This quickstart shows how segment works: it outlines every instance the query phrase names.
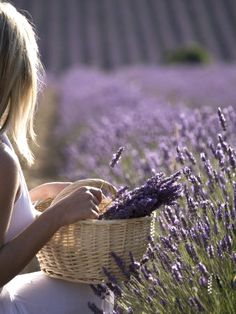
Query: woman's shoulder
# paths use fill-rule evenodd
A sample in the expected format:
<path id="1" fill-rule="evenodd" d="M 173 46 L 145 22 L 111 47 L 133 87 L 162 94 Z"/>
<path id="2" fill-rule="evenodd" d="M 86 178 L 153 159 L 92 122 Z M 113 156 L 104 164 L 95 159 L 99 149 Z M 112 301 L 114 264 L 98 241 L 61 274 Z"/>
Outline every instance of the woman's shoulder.
<path id="1" fill-rule="evenodd" d="M 18 170 L 18 166 L 17 162 L 12 153 L 11 149 L 4 143 L 0 140 L 0 177 L 3 177 L 3 175 L 13 177 L 17 176 Z"/>

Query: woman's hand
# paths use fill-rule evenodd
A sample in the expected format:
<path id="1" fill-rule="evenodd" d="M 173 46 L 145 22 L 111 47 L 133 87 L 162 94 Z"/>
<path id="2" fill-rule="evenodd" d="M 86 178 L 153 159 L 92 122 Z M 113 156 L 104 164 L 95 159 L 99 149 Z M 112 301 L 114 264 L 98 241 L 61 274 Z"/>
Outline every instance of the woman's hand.
<path id="1" fill-rule="evenodd" d="M 71 183 L 72 182 L 48 182 L 50 183 L 45 183 L 38 186 L 34 188 L 29 191 L 32 203 L 33 202 L 40 200 L 44 200 L 50 198 L 54 199 L 64 188 L 68 187 Z"/>
<path id="2" fill-rule="evenodd" d="M 116 187 L 107 181 L 106 181 L 102 179 L 92 178 L 88 178 L 86 179 L 78 180 L 61 191 L 62 192 L 58 194 L 53 202 L 57 201 L 63 198 L 72 192 L 76 190 L 80 187 L 84 186 L 98 188 L 96 189 L 101 189 L 103 193 L 108 192 L 112 197 L 116 196 L 117 192 L 117 191 Z"/>
<path id="3" fill-rule="evenodd" d="M 77 221 L 87 219 L 97 219 L 99 215 L 99 209 L 98 207 L 103 197 L 102 190 L 94 187 L 87 186 L 83 186 L 75 190 L 68 195 L 56 202 L 51 205 L 48 210 L 53 210 L 57 211 L 58 222 L 60 226 L 62 226 L 74 223 Z"/>

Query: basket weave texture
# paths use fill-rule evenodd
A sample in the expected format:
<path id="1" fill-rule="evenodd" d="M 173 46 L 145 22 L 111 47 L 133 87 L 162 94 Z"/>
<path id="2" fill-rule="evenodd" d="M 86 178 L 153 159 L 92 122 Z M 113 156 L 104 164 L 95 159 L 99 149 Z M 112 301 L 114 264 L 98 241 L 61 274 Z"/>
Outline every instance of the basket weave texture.
<path id="1" fill-rule="evenodd" d="M 114 220 L 100 220 L 90 219 L 81 221 L 61 228 L 57 231 L 46 245 L 38 252 L 37 256 L 41 270 L 49 276 L 54 278 L 58 278 L 69 281 L 93 284 L 104 282 L 108 280 L 102 269 L 104 267 L 114 275 L 119 280 L 125 280 L 124 276 L 111 255 L 111 252 L 115 252 L 124 261 L 127 266 L 130 264 L 130 259 L 129 252 L 131 252 L 136 260 L 140 260 L 146 251 L 148 243 L 148 236 L 153 235 L 153 221 L 151 216 L 139 218 Z M 43 206 L 37 208 L 42 211 L 51 203 L 46 201 Z"/>

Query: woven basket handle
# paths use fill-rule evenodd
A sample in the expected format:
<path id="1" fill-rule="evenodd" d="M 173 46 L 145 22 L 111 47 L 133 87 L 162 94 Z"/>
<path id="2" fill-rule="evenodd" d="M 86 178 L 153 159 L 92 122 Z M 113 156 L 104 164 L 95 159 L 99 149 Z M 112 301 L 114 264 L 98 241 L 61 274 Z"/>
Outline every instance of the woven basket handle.
<path id="1" fill-rule="evenodd" d="M 87 186 L 94 187 L 98 188 L 104 191 L 104 190 L 108 192 L 114 197 L 116 196 L 117 192 L 117 190 L 113 185 L 106 181 L 101 179 L 82 179 L 84 180 L 79 180 L 71 184 L 62 190 L 55 198 L 52 202 L 52 204 L 55 204 L 56 203 L 73 192 L 79 188 L 83 186 Z"/>

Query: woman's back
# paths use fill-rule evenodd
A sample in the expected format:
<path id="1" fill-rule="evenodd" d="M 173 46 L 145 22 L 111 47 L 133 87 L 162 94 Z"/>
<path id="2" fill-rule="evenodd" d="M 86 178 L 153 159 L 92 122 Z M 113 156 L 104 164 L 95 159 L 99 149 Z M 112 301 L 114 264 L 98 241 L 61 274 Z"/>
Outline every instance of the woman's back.
<path id="1" fill-rule="evenodd" d="M 13 159 L 15 159 L 19 169 L 20 189 L 19 196 L 14 205 L 11 215 L 10 222 L 7 229 L 4 240 L 4 244 L 8 242 L 12 239 L 31 223 L 32 223 L 36 216 L 34 208 L 31 202 L 29 194 L 23 173 L 17 156 L 14 151 L 13 147 L 5 134 L 3 134 L 1 138 L 3 143 L 6 145 Z"/>

